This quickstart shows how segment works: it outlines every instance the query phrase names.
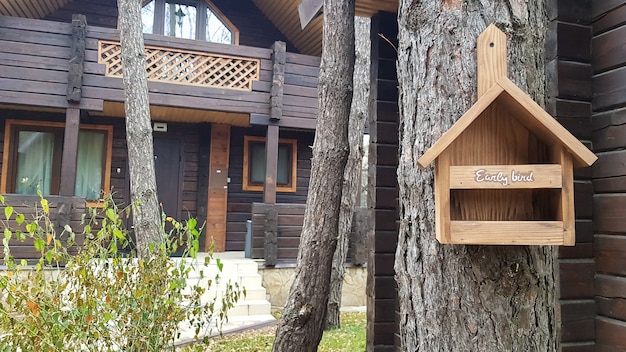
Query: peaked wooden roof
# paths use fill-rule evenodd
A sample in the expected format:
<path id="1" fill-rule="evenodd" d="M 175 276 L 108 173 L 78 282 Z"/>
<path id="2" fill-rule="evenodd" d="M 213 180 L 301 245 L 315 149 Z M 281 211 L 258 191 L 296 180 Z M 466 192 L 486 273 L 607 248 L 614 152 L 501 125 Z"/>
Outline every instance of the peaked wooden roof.
<path id="1" fill-rule="evenodd" d="M 417 162 L 421 167 L 425 167 L 433 161 L 456 140 L 456 138 L 492 104 L 498 100 L 527 128 L 545 141 L 553 143 L 559 143 L 572 154 L 575 166 L 582 167 L 589 166 L 597 160 L 597 156 L 561 125 L 540 106 L 508 78 L 504 75 L 489 89 L 476 102 L 440 139 L 419 158 Z"/>

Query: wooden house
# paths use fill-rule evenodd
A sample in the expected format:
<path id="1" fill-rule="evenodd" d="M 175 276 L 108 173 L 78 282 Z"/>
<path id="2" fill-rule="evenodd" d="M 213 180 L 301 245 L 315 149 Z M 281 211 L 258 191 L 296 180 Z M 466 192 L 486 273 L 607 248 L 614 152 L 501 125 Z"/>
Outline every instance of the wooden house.
<path id="1" fill-rule="evenodd" d="M 251 253 L 254 258 L 263 258 L 273 252 L 268 264 L 282 261 L 295 262 L 308 184 L 310 162 L 317 112 L 317 79 L 321 46 L 321 16 L 302 31 L 298 19 L 298 3 L 293 1 L 229 0 L 145 0 L 142 9 L 151 118 L 153 122 L 154 152 L 159 197 L 165 213 L 179 219 L 193 216 L 206 223 L 205 250 L 214 241 L 216 251 L 243 251 L 246 246 L 247 220 L 253 219 Z M 116 203 L 129 204 L 129 178 L 127 162 L 117 5 L 116 0 L 1 0 L 0 7 L 0 136 L 3 154 L 0 176 L 0 194 L 34 195 L 39 185 L 42 192 L 66 211 L 79 199 L 85 199 L 87 206 L 96 205 L 103 192 L 111 192 Z M 281 235 L 268 249 L 263 238 L 267 204 L 278 211 L 275 215 Z M 374 0 L 359 3 L 359 13 L 367 16 L 377 11 Z M 20 257 L 31 257 L 30 246 L 16 243 L 13 253 Z M 17 197 L 18 204 L 27 204 L 36 198 Z"/>
<path id="2" fill-rule="evenodd" d="M 317 80 L 319 56 L 301 54 L 252 1 L 175 1 L 153 0 L 145 2 L 142 12 L 144 28 L 151 115 L 154 126 L 154 153 L 159 199 L 166 213 L 176 218 L 197 217 L 206 223 L 206 249 L 213 238 L 216 251 L 244 250 L 246 226 L 254 202 L 301 204 L 305 202 L 317 107 Z M 0 193 L 34 195 L 38 188 L 54 202 L 61 200 L 54 197 L 79 197 L 94 205 L 104 192 L 112 191 L 114 199 L 121 204 L 129 203 L 129 180 L 125 134 L 117 5 L 115 0 L 83 0 L 27 1 L 2 1 L 0 6 L 0 137 L 3 152 Z M 265 151 L 267 145 L 269 176 L 274 180 L 273 187 L 265 187 L 266 174 Z M 28 257 L 29 253 L 15 249 L 14 254 Z"/>

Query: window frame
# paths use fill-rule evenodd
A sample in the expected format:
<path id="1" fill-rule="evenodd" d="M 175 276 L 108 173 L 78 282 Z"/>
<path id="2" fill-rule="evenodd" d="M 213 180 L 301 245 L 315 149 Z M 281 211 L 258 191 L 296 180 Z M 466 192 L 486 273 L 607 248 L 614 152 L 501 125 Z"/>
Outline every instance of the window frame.
<path id="1" fill-rule="evenodd" d="M 232 40 L 230 44 L 220 43 L 216 43 L 214 44 L 239 45 L 239 30 L 211 1 L 207 0 L 148 0 L 142 2 L 142 8 L 150 2 L 154 2 L 153 33 L 151 34 L 164 35 L 165 31 L 164 25 L 165 17 L 165 4 L 169 2 L 174 2 L 186 5 L 196 5 L 196 38 L 190 40 L 197 40 L 204 41 L 208 43 L 215 43 L 213 42 L 207 41 L 206 34 L 207 19 L 206 12 L 208 10 L 212 11 L 226 27 L 230 29 L 232 33 Z"/>
<path id="2" fill-rule="evenodd" d="M 251 142 L 261 142 L 267 145 L 266 137 L 256 136 L 244 136 L 243 167 L 242 191 L 264 191 L 264 184 L 258 185 L 250 182 L 250 172 L 249 167 L 250 163 L 250 159 L 249 155 Z M 297 182 L 297 139 L 287 139 L 279 138 L 278 144 L 289 145 L 291 148 L 291 175 L 289 184 L 285 185 L 276 185 L 276 192 L 294 193 L 296 192 Z"/>
<path id="3" fill-rule="evenodd" d="M 58 122 L 31 120 L 6 119 L 5 123 L 4 142 L 2 163 L 2 176 L 0 180 L 0 193 L 6 194 L 9 188 L 15 191 L 17 155 L 16 150 L 18 141 L 17 137 L 20 131 L 28 131 L 45 132 L 47 131 L 64 134 L 66 124 L 63 122 Z M 101 182 L 104 196 L 107 196 L 110 192 L 112 153 L 113 125 L 80 124 L 80 130 L 97 131 L 103 131 L 105 134 L 105 142 L 103 162 L 103 178 Z M 55 152 L 53 158 L 58 160 L 59 165 L 54 166 L 61 170 L 61 160 L 63 152 L 63 140 L 55 138 Z M 51 184 L 51 195 L 58 195 L 60 183 L 60 176 L 52 179 L 55 184 Z M 87 199 L 87 206 L 94 206 L 98 204 L 101 199 Z"/>

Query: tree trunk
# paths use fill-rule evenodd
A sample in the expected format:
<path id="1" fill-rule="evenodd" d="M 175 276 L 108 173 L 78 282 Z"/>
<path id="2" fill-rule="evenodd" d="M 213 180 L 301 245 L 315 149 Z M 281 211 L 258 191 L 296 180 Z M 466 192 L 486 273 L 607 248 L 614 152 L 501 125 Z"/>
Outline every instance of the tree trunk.
<path id="1" fill-rule="evenodd" d="M 355 205 L 360 194 L 361 186 L 361 166 L 364 154 L 363 145 L 363 135 L 365 122 L 368 113 L 370 74 L 370 42 L 369 31 L 370 19 L 357 17 L 355 21 L 355 60 L 353 80 L 354 91 L 350 114 L 348 138 L 350 151 L 344 174 L 339 222 L 337 246 L 333 258 L 328 307 L 325 329 L 340 329 L 340 311 L 342 295 L 342 287 L 345 274 L 345 265 L 349 244 L 349 240 L 354 214 Z"/>
<path id="2" fill-rule="evenodd" d="M 332 258 L 336 247 L 343 177 L 349 151 L 348 140 L 348 125 L 352 95 L 352 83 L 354 59 L 354 0 L 324 0 L 324 35 L 319 80 L 319 110 L 314 143 L 309 190 L 294 281 L 280 321 L 277 328 L 273 351 L 316 351 L 321 338 L 326 316 Z"/>
<path id="3" fill-rule="evenodd" d="M 155 244 L 157 249 L 164 238 L 161 227 L 160 211 L 157 196 L 154 161 L 152 131 L 150 118 L 146 72 L 146 61 L 142 29 L 141 14 L 141 0 L 118 0 L 119 21 L 125 97 L 126 130 L 130 177 L 130 190 L 133 214 L 133 220 L 138 256 L 148 255 L 149 244 Z"/>
<path id="4" fill-rule="evenodd" d="M 420 170 L 416 161 L 476 100 L 476 38 L 492 21 L 508 35 L 509 77 L 542 105 L 544 98 L 544 44 L 547 19 L 543 0 L 523 0 L 465 1 L 455 0 L 421 1 L 401 0 L 398 13 L 399 33 L 398 64 L 400 127 L 400 147 L 398 173 L 400 212 L 400 230 L 395 265 L 400 314 L 400 348 L 405 351 L 554 351 L 559 349 L 559 319 L 555 249 L 547 246 L 479 246 L 440 245 L 434 237 L 433 169 Z"/>

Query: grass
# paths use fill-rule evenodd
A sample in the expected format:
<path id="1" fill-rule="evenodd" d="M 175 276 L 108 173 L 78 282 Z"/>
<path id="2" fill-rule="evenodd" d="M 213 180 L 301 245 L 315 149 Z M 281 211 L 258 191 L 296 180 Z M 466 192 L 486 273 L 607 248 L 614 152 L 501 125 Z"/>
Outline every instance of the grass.
<path id="1" fill-rule="evenodd" d="M 365 351 L 366 341 L 366 313 L 345 312 L 347 313 L 341 313 L 341 329 L 324 332 L 322 340 L 317 351 L 324 352 L 360 352 Z M 219 352 L 262 352 L 271 351 L 274 338 L 275 327 L 219 337 L 212 340 L 210 346 L 206 351 Z"/>

